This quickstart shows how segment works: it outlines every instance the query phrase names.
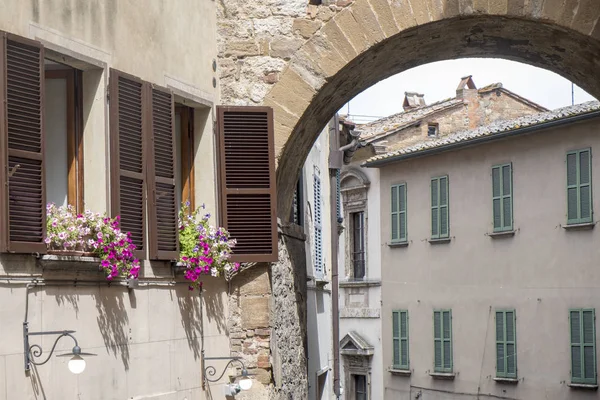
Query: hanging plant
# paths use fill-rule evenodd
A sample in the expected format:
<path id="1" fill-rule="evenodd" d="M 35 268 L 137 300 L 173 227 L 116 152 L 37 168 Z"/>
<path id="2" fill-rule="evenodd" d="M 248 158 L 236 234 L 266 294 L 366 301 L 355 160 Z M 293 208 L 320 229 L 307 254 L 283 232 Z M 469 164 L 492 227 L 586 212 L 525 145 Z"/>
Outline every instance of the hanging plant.
<path id="1" fill-rule="evenodd" d="M 120 226 L 120 217 L 110 218 L 104 215 L 87 210 L 82 214 L 77 214 L 71 205 L 58 207 L 51 202 L 47 206 L 47 230 L 45 242 L 50 252 L 75 252 L 90 253 L 101 259 L 101 268 L 106 274 L 106 279 L 111 280 L 118 276 L 129 279 L 138 279 L 140 264 L 134 255 L 136 247 L 131 240 L 130 233 L 121 231 Z"/>
<path id="2" fill-rule="evenodd" d="M 201 275 L 224 276 L 227 280 L 232 273 L 238 270 L 240 265 L 230 261 L 232 250 L 236 243 L 235 239 L 230 239 L 229 234 L 223 227 L 215 228 L 209 224 L 210 213 L 204 213 L 205 207 L 204 205 L 190 213 L 190 205 L 188 201 L 181 206 L 179 214 L 180 263 L 186 268 L 184 276 L 190 283 L 189 289 L 202 288 Z"/>

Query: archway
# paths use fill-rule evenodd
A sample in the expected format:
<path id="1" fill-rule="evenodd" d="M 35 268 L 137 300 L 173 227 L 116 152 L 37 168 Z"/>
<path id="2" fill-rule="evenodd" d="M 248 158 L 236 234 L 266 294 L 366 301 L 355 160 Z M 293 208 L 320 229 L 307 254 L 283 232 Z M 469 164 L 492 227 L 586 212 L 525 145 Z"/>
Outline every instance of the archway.
<path id="1" fill-rule="evenodd" d="M 569 7 L 563 8 L 549 0 L 542 9 L 542 0 L 532 1 L 526 7 L 523 0 L 505 0 L 492 2 L 472 1 L 444 0 L 413 1 L 413 7 L 390 4 L 386 1 L 358 0 L 332 18 L 298 50 L 279 80 L 264 99 L 263 103 L 275 109 L 276 148 L 278 159 L 277 179 L 279 216 L 286 221 L 296 181 L 289 178 L 297 175 L 314 141 L 333 114 L 346 102 L 362 91 L 380 80 L 422 64 L 449 59 L 472 57 L 497 57 L 522 62 L 555 72 L 572 81 L 594 96 L 600 96 L 600 26 L 596 29 L 600 6 L 590 0 L 568 1 Z"/>

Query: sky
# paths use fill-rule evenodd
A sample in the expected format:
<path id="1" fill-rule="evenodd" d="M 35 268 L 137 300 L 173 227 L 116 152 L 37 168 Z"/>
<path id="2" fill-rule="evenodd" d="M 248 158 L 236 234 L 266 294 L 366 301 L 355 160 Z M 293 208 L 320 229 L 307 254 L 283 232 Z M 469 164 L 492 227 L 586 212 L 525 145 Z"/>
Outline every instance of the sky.
<path id="1" fill-rule="evenodd" d="M 478 88 L 494 83 L 501 82 L 503 87 L 547 108 L 552 109 L 571 105 L 571 82 L 552 72 L 525 64 L 507 60 L 487 58 L 483 59 L 472 58 L 468 59 L 450 60 L 427 64 L 411 69 L 379 82 L 358 95 L 340 110 L 339 114 L 348 114 L 348 108 L 353 121 L 359 123 L 369 122 L 375 119 L 401 112 L 405 91 L 423 93 L 427 104 L 455 96 L 457 86 L 463 76 L 472 75 L 475 83 Z M 575 85 L 574 104 L 595 100 L 591 95 Z"/>

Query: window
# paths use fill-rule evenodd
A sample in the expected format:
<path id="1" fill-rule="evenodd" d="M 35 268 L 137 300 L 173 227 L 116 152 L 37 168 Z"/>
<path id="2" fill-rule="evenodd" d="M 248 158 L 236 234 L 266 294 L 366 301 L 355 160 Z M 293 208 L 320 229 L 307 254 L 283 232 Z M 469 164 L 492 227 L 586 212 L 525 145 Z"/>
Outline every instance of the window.
<path id="1" fill-rule="evenodd" d="M 363 279 L 365 275 L 365 240 L 364 217 L 364 212 L 356 212 L 351 214 L 352 220 L 353 239 L 352 243 L 353 247 L 352 257 L 354 269 L 354 274 L 353 275 L 354 279 Z"/>
<path id="2" fill-rule="evenodd" d="M 438 136 L 439 132 L 439 124 L 435 123 L 430 123 L 429 125 L 428 123 L 428 128 L 427 133 L 428 137 L 434 137 Z"/>
<path id="3" fill-rule="evenodd" d="M 451 373 L 453 368 L 452 339 L 452 321 L 451 310 L 436 310 L 434 313 L 434 371 L 441 373 Z"/>
<path id="4" fill-rule="evenodd" d="M 315 174 L 313 182 L 314 212 L 314 239 L 315 257 L 314 261 L 315 275 L 322 278 L 324 273 L 323 262 L 323 250 L 322 229 L 322 225 L 321 182 L 319 176 Z"/>
<path id="5" fill-rule="evenodd" d="M 516 319 L 514 310 L 497 310 L 496 313 L 496 376 L 502 378 L 517 378 L 517 361 L 516 342 Z"/>
<path id="6" fill-rule="evenodd" d="M 391 242 L 407 242 L 407 226 L 406 203 L 406 184 L 391 186 Z"/>
<path id="7" fill-rule="evenodd" d="M 493 209 L 493 226 L 494 232 L 511 231 L 513 230 L 513 222 L 512 211 L 513 207 L 512 192 L 512 164 L 499 165 L 492 168 Z"/>
<path id="8" fill-rule="evenodd" d="M 449 236 L 448 184 L 448 177 L 446 176 L 431 178 L 431 238 L 434 239 L 448 238 Z"/>
<path id="9" fill-rule="evenodd" d="M 597 384 L 596 372 L 595 325 L 595 309 L 571 309 L 569 318 L 570 322 L 571 354 L 571 383 L 590 384 Z"/>
<path id="10" fill-rule="evenodd" d="M 218 106 L 217 111 L 217 142 L 219 167 L 220 222 L 237 241 L 230 260 L 236 262 L 273 262 L 278 260 L 278 247 L 275 178 L 275 163 L 273 110 L 269 107 Z"/>
<path id="11" fill-rule="evenodd" d="M 339 169 L 336 169 L 336 215 L 338 223 L 342 223 L 343 222 L 341 206 L 341 174 Z"/>
<path id="12" fill-rule="evenodd" d="M 44 148 L 46 164 L 45 169 L 46 202 L 55 204 L 59 206 L 72 205 L 77 212 L 83 212 L 83 140 L 81 120 L 82 120 L 81 71 L 49 60 L 44 60 L 45 74 L 45 89 L 44 116 L 45 144 Z"/>
<path id="13" fill-rule="evenodd" d="M 409 370 L 409 357 L 408 338 L 409 334 L 408 321 L 408 310 L 400 310 L 398 311 L 393 311 L 393 368 L 400 370 Z"/>
<path id="14" fill-rule="evenodd" d="M 366 375 L 361 375 L 355 374 L 353 375 L 354 391 L 354 400 L 368 400 L 367 393 L 367 382 Z"/>
<path id="15" fill-rule="evenodd" d="M 194 185 L 194 148 L 195 144 L 194 139 L 194 108 L 176 104 L 175 113 L 175 123 L 176 167 L 176 192 L 176 204 L 179 208 L 182 203 L 190 202 L 190 210 L 195 210 Z"/>
<path id="16" fill-rule="evenodd" d="M 304 215 L 303 208 L 304 195 L 303 190 L 303 174 L 301 171 L 294 193 L 292 208 L 291 213 L 292 214 L 290 219 L 293 223 L 298 225 L 303 226 L 303 213 Z"/>
<path id="17" fill-rule="evenodd" d="M 591 148 L 567 152 L 567 224 L 591 223 L 593 218 L 592 206 L 591 165 Z"/>

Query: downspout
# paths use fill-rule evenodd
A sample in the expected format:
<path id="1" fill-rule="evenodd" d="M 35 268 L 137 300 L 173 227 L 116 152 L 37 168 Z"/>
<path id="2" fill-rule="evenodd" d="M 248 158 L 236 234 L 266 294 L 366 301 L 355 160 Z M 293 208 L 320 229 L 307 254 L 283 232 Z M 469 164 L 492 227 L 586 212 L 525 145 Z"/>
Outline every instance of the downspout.
<path id="1" fill-rule="evenodd" d="M 338 251 L 339 245 L 338 222 L 336 192 L 332 189 L 337 188 L 337 178 L 336 173 L 338 169 L 341 169 L 341 153 L 339 149 L 339 121 L 337 113 L 332 120 L 333 128 L 330 124 L 330 148 L 329 167 L 330 187 L 330 223 L 331 227 L 330 232 L 331 251 L 332 297 L 332 329 L 333 351 L 333 386 L 336 399 L 340 398 L 339 332 L 338 263 Z"/>

